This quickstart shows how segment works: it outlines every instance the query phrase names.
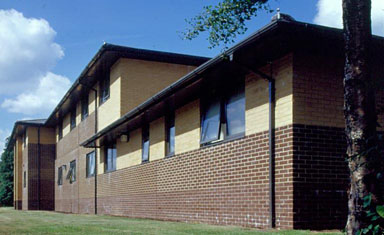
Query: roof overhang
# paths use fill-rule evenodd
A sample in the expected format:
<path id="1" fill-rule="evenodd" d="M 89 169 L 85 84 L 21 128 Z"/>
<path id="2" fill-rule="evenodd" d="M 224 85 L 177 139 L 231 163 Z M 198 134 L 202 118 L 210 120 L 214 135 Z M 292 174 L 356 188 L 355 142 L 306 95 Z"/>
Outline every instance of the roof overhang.
<path id="1" fill-rule="evenodd" d="M 117 138 L 121 135 L 139 127 L 143 121 L 151 121 L 165 114 L 169 105 L 170 104 L 176 108 L 184 103 L 188 100 L 195 98 L 203 91 L 203 81 L 220 77 L 220 74 L 227 74 L 232 71 L 243 72 L 245 68 L 258 68 L 274 60 L 291 52 L 300 51 L 321 55 L 344 58 L 344 42 L 342 30 L 333 28 L 293 21 L 278 20 L 270 23 L 244 40 L 234 46 L 223 53 L 211 59 L 149 99 L 111 124 L 106 127 L 84 142 L 80 145 L 87 147 L 93 147 L 98 146 Z M 375 53 L 382 53 L 384 50 L 384 38 L 375 36 L 372 43 L 375 48 Z"/>
<path id="2" fill-rule="evenodd" d="M 109 44 L 104 44 L 99 50 L 67 92 L 48 118 L 46 124 L 48 126 L 55 126 L 57 122 L 61 120 L 81 98 L 83 95 L 88 93 L 90 88 L 94 86 L 98 80 L 105 78 L 105 76 L 109 76 L 110 68 L 115 62 L 121 58 L 126 58 L 151 61 L 198 66 L 207 61 L 210 58 L 173 53 L 163 52 L 141 49 L 127 47 Z"/>
<path id="3" fill-rule="evenodd" d="M 6 150 L 9 151 L 11 151 L 11 149 L 14 145 L 17 136 L 22 135 L 27 127 L 40 127 L 44 126 L 46 119 L 36 119 L 34 120 L 24 120 L 16 121 L 13 128 L 11 135 L 8 140 L 8 142 L 6 146 Z"/>

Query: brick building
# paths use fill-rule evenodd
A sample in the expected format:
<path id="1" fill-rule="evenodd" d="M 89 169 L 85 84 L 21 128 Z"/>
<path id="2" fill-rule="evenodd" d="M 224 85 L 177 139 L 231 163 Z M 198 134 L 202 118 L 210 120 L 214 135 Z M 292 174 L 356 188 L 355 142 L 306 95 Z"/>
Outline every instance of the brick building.
<path id="1" fill-rule="evenodd" d="M 15 148 L 15 209 L 43 209 L 74 213 L 93 213 L 166 220 L 260 227 L 327 229 L 344 227 L 347 214 L 347 191 L 349 178 L 346 164 L 343 109 L 343 39 L 341 30 L 277 18 L 269 24 L 223 53 L 211 59 L 199 57 L 129 48 L 104 44 L 51 114 L 46 120 L 16 122 L 8 148 Z M 379 85 L 384 71 L 382 55 L 384 38 L 374 37 L 373 73 Z M 383 94 L 378 88 L 377 105 L 383 104 Z M 379 121 L 384 121 L 380 114 Z"/>

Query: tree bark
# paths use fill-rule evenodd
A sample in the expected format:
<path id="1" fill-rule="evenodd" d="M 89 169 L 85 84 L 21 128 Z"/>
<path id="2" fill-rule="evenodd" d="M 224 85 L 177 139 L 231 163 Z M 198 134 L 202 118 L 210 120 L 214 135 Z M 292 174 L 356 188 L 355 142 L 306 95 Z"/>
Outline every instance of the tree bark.
<path id="1" fill-rule="evenodd" d="M 370 194 L 372 195 L 372 207 L 381 199 L 381 191 L 379 188 L 379 180 L 376 174 L 381 171 L 382 163 L 382 158 L 378 149 L 378 145 L 376 128 L 377 124 L 377 115 L 375 109 L 375 94 L 372 83 L 370 56 L 370 48 L 372 36 L 371 27 L 371 0 L 343 0 L 343 19 L 344 29 L 345 51 L 344 84 L 344 112 L 346 124 L 347 152 L 350 174 L 350 186 L 348 206 L 349 210 L 347 224 L 346 228 L 347 234 L 355 235 L 361 229 L 367 227 L 369 222 L 366 217 L 365 209 L 363 206 L 364 197 Z"/>

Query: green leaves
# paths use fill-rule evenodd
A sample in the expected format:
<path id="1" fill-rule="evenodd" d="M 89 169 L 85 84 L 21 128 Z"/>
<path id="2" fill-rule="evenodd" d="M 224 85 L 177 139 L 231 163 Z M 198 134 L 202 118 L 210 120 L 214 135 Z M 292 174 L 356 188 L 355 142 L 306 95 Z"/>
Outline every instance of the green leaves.
<path id="1" fill-rule="evenodd" d="M 11 206 L 13 202 L 13 152 L 9 152 L 5 150 L 1 156 L 0 167 L 0 205 L 6 205 Z"/>
<path id="2" fill-rule="evenodd" d="M 234 40 L 238 34 L 243 34 L 249 29 L 245 26 L 245 22 L 256 16 L 258 11 L 264 10 L 262 11 L 272 12 L 272 11 L 267 3 L 270 0 L 224 0 L 216 6 L 209 5 L 203 8 L 203 12 L 190 20 L 186 20 L 191 27 L 182 33 L 184 39 L 192 40 L 192 39 L 197 37 L 200 33 L 208 31 L 208 40 L 212 48 L 218 46 L 222 43 L 226 44 L 235 42 Z"/>
<path id="3" fill-rule="evenodd" d="M 379 205 L 377 206 L 376 207 L 376 211 L 379 216 L 383 218 L 384 218 L 384 205 Z"/>

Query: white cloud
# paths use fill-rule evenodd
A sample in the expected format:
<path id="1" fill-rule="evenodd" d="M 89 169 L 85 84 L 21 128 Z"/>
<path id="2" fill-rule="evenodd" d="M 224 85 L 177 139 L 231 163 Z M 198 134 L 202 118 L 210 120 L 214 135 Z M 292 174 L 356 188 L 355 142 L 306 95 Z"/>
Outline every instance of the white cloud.
<path id="1" fill-rule="evenodd" d="M 48 72 L 45 76 L 40 79 L 37 89 L 32 91 L 19 94 L 15 99 L 6 99 L 1 105 L 1 107 L 6 109 L 10 112 L 17 113 L 21 113 L 29 115 L 36 114 L 49 114 L 58 103 L 64 94 L 68 89 L 70 85 L 70 82 L 68 78 Z"/>
<path id="2" fill-rule="evenodd" d="M 66 90 L 69 88 L 70 82 L 68 78 L 50 72 L 58 60 L 64 56 L 64 52 L 60 45 L 54 42 L 56 33 L 45 19 L 27 18 L 21 13 L 13 9 L 11 10 L 0 10 L 0 84 L 0 95 L 7 95 L 8 99 L 6 99 L 1 103 L 1 107 L 7 109 L 7 111 L 17 113 L 47 115 L 58 102 Z"/>
<path id="3" fill-rule="evenodd" d="M 338 28 L 342 28 L 342 0 L 318 0 L 317 7 L 317 13 L 313 21 L 317 24 Z M 379 35 L 384 36 L 384 0 L 372 0 L 372 27 L 373 33 Z"/>
<path id="4" fill-rule="evenodd" d="M 1 84 L 7 84 L 0 86 L 0 94 L 16 94 L 22 90 L 32 87 L 36 87 L 37 83 L 46 72 L 52 69 L 58 60 L 64 56 L 64 52 L 60 45 L 53 41 L 56 33 L 45 19 L 25 18 L 22 13 L 12 9 L 13 10 L 0 10 L 0 80 Z"/>

